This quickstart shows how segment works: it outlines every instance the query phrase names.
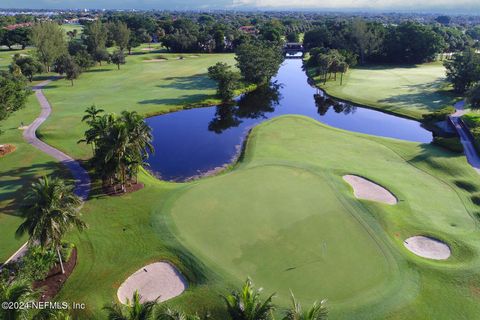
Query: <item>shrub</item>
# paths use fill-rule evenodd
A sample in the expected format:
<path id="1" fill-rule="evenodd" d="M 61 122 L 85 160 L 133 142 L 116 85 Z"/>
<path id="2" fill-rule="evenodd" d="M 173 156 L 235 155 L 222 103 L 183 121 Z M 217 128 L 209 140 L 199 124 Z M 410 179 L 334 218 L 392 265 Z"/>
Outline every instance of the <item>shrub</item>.
<path id="1" fill-rule="evenodd" d="M 463 151 L 463 146 L 460 141 L 457 137 L 451 137 L 449 138 L 436 136 L 433 140 L 433 144 L 441 147 L 453 152 L 458 153 L 462 153 Z"/>
<path id="2" fill-rule="evenodd" d="M 74 246 L 75 247 L 73 243 L 62 243 L 61 253 L 62 259 L 62 260 L 66 262 L 67 261 L 70 259 Z"/>
<path id="3" fill-rule="evenodd" d="M 447 106 L 435 111 L 431 113 L 423 115 L 423 117 L 424 121 L 428 122 L 432 122 L 445 121 L 448 116 L 449 115 L 455 112 L 455 108 L 452 106 Z"/>
<path id="4" fill-rule="evenodd" d="M 37 280 L 41 280 L 45 279 L 49 272 L 54 266 L 58 259 L 56 255 L 55 250 L 46 250 L 38 246 L 33 246 L 29 248 L 27 253 L 22 260 L 19 271 L 20 274 L 26 278 L 34 281 Z"/>

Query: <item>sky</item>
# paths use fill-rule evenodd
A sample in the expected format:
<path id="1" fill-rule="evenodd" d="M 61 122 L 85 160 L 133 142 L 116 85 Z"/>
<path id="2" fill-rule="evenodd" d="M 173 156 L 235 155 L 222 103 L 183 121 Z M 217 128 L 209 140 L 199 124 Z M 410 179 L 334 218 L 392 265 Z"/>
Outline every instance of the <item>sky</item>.
<path id="1" fill-rule="evenodd" d="M 413 12 L 424 11 L 448 13 L 461 13 L 480 14 L 480 0 L 366 0 L 0 0 L 0 8 L 33 8 L 37 9 L 72 8 L 125 9 L 155 9 L 178 10 L 189 10 L 193 9 L 206 10 L 230 9 L 245 10 L 255 9 L 266 10 L 288 10 L 292 9 L 313 10 L 387 11 L 408 11 Z"/>

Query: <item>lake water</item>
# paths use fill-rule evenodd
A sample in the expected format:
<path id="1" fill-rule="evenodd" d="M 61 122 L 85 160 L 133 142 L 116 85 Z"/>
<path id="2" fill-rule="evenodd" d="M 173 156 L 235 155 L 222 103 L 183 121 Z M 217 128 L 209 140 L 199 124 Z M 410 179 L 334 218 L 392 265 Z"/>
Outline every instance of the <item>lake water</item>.
<path id="1" fill-rule="evenodd" d="M 282 65 L 277 76 L 273 79 L 274 85 L 239 97 L 235 105 L 200 108 L 181 111 L 149 118 L 145 121 L 153 128 L 155 154 L 151 156 L 148 161 L 151 170 L 165 180 L 174 180 L 181 181 L 217 168 L 231 161 L 237 155 L 248 130 L 260 122 L 280 115 L 291 114 L 305 115 L 331 126 L 355 132 L 416 142 L 429 143 L 432 139 L 432 133 L 421 126 L 419 122 L 373 110 L 335 101 L 323 95 L 315 88 L 308 84 L 308 78 L 302 69 L 302 59 L 287 59 Z"/>

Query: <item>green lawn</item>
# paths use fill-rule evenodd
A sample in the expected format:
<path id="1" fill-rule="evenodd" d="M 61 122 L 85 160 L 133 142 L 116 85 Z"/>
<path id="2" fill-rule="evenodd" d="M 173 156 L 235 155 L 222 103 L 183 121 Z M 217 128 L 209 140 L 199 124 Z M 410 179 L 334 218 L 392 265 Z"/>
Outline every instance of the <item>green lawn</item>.
<path id="1" fill-rule="evenodd" d="M 80 37 L 83 31 L 84 26 L 80 24 L 62 24 L 61 27 L 62 31 L 63 29 L 65 33 L 65 35 L 70 31 L 77 30 L 77 34 L 76 39 L 80 39 Z"/>
<path id="2" fill-rule="evenodd" d="M 209 79 L 206 73 L 208 67 L 219 61 L 234 63 L 234 54 L 184 55 L 184 59 L 178 59 L 179 55 L 175 54 L 160 54 L 169 59 L 156 62 L 144 62 L 159 57 L 159 53 L 151 53 L 128 56 L 126 65 L 121 66 L 119 71 L 115 65 L 106 65 L 93 68 L 89 71 L 82 74 L 72 87 L 69 81 L 63 80 L 56 81 L 45 88 L 44 92 L 53 107 L 53 114 L 49 119 L 40 129 L 41 136 L 48 143 L 75 157 L 87 159 L 90 155 L 90 147 L 83 145 L 78 145 L 74 142 L 81 139 L 86 126 L 80 122 L 85 109 L 94 103 L 109 112 L 120 112 L 124 110 L 135 110 L 144 115 L 162 113 L 183 108 L 185 104 L 212 103 L 219 103 L 214 97 L 216 87 L 214 82 Z"/>
<path id="3" fill-rule="evenodd" d="M 348 71 L 344 77 L 342 86 L 338 75 L 336 82 L 332 80 L 325 85 L 316 76 L 315 81 L 331 95 L 338 98 L 405 116 L 421 120 L 423 114 L 451 105 L 457 100 L 445 81 L 445 69 L 440 62 L 411 66 L 372 66 L 353 68 Z"/>
<path id="4" fill-rule="evenodd" d="M 39 151 L 25 142 L 22 136 L 23 131 L 19 129 L 21 122 L 28 124 L 32 122 L 40 113 L 40 108 L 34 95 L 31 95 L 25 108 L 18 111 L 4 121 L 0 122 L 0 130 L 3 131 L 0 135 L 0 144 L 12 144 L 16 146 L 16 151 L 1 158 L 0 159 L 0 233 L 1 237 L 0 256 L 0 262 L 4 261 L 21 246 L 25 239 L 14 239 L 14 232 L 19 224 L 21 219 L 16 216 L 15 208 L 22 202 L 23 191 L 34 178 L 43 175 L 52 173 L 54 171 L 59 172 L 61 169 L 56 160 Z"/>
<path id="5" fill-rule="evenodd" d="M 480 287 L 478 250 L 480 246 L 476 213 L 480 209 L 470 201 L 471 194 L 456 185 L 470 184 L 469 189 L 480 190 L 480 184 L 474 172 L 463 157 L 449 153 L 435 147 L 350 133 L 325 126 L 313 120 L 298 116 L 284 116 L 257 126 L 251 134 L 244 159 L 231 171 L 218 176 L 181 184 L 162 182 L 146 175 L 140 177 L 146 186 L 143 190 L 121 197 L 93 199 L 86 204 L 83 212 L 90 229 L 73 239 L 79 246 L 79 264 L 58 299 L 87 302 L 87 314 L 97 318 L 103 303 L 115 299 L 117 288 L 128 275 L 149 262 L 165 259 L 172 261 L 185 273 L 191 285 L 185 294 L 171 302 L 192 310 L 210 309 L 220 318 L 222 304 L 218 296 L 227 287 L 237 285 L 249 275 L 268 292 L 277 292 L 276 302 L 285 307 L 290 289 L 304 302 L 327 297 L 333 319 L 473 319 L 480 313 L 477 294 Z M 359 174 L 386 186 L 399 198 L 399 205 L 391 206 L 355 199 L 350 188 L 341 178 L 346 173 Z M 440 238 L 451 246 L 453 254 L 449 261 L 437 262 L 417 257 L 404 249 L 402 241 L 415 234 L 426 234 Z"/>

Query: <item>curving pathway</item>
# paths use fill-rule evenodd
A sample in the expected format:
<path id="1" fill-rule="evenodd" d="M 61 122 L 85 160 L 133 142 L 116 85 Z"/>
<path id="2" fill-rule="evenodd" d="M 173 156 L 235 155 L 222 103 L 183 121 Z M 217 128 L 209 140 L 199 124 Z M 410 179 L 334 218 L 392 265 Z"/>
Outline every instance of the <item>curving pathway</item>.
<path id="1" fill-rule="evenodd" d="M 41 151 L 53 157 L 68 168 L 75 181 L 74 193 L 81 198 L 84 202 L 88 197 L 91 185 L 90 178 L 87 171 L 76 161 L 71 157 L 40 140 L 36 135 L 36 131 L 40 126 L 50 115 L 52 110 L 51 106 L 42 91 L 41 89 L 57 78 L 53 78 L 42 82 L 32 88 L 41 107 L 41 114 L 24 130 L 23 135 L 24 139 L 30 144 Z M 18 259 L 24 255 L 27 249 L 27 242 L 21 248 L 5 261 L 4 265 L 10 262 Z"/>
<path id="2" fill-rule="evenodd" d="M 449 119 L 455 128 L 459 136 L 464 149 L 465 157 L 466 155 L 467 160 L 476 172 L 480 174 L 480 157 L 475 148 L 474 144 L 473 139 L 469 130 L 464 123 L 461 118 L 465 113 L 464 107 L 465 101 L 460 101 L 454 105 L 456 112 L 449 116 Z"/>

